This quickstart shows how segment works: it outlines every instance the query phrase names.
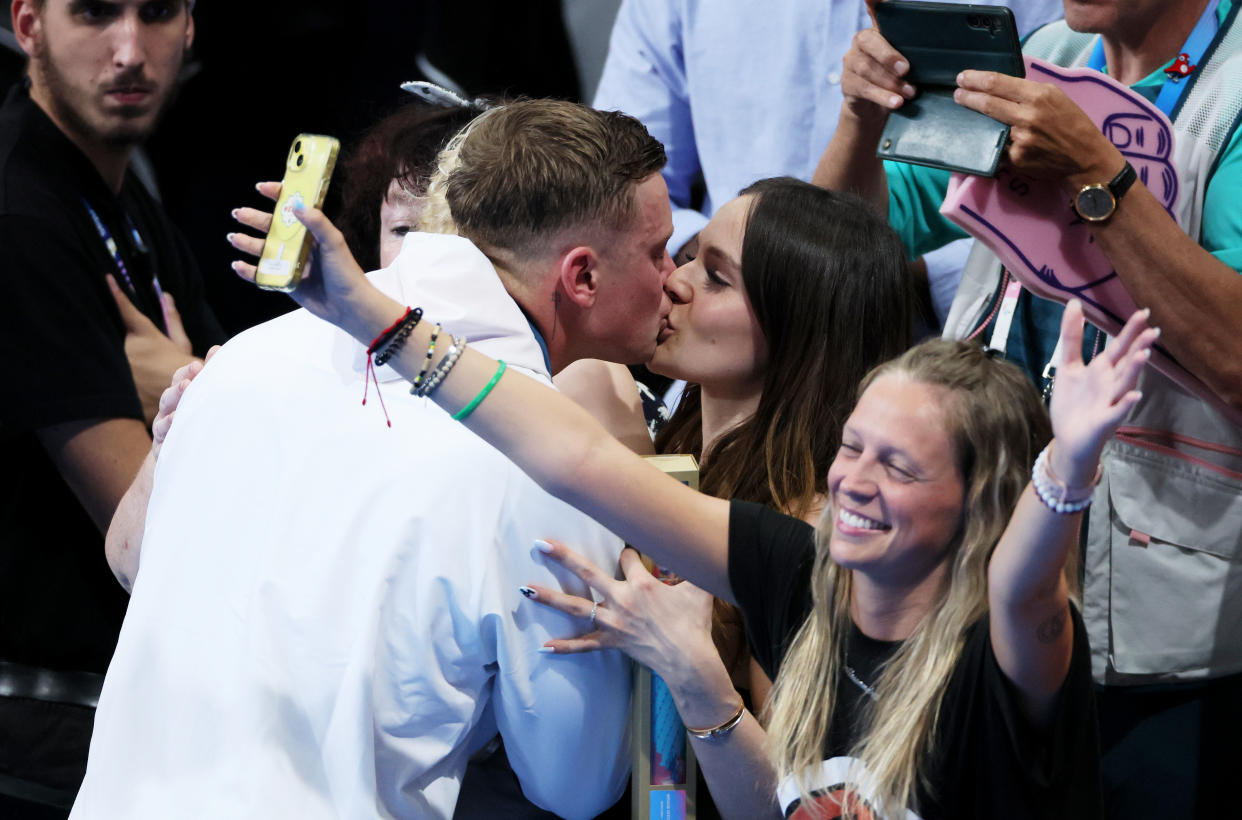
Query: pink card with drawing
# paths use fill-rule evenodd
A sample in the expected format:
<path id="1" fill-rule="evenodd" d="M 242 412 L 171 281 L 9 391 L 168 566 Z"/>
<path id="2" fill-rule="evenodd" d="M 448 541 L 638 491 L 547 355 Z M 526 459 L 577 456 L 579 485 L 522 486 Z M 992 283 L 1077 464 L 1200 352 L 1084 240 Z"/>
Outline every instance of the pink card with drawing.
<path id="1" fill-rule="evenodd" d="M 1102 251 L 1095 245 L 1089 224 L 1081 220 L 1069 204 L 1069 197 L 1053 182 L 1026 177 L 1003 165 L 994 179 L 954 173 L 940 212 L 989 247 L 1023 286 L 1042 297 L 1064 303 L 1077 296 L 1089 321 L 1111 334 L 1116 334 L 1137 306 Z M 1174 218 L 1180 185 L 1172 163 L 1173 133 L 1169 120 L 1155 105 L 1109 77 L 1088 68 L 1061 68 L 1037 59 L 1026 58 L 1027 79 L 1057 85 L 1080 106 L 1136 169 L 1139 179 Z M 1190 391 L 1219 407 L 1223 406 L 1211 391 L 1159 346 L 1153 350 L 1152 365 Z"/>

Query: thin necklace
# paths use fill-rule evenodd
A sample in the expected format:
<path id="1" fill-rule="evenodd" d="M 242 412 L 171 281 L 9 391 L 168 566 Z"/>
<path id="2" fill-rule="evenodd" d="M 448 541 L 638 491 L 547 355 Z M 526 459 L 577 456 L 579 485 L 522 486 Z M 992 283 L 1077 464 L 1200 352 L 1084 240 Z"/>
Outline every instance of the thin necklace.
<path id="1" fill-rule="evenodd" d="M 878 696 L 874 688 L 863 682 L 850 665 L 846 664 L 844 668 L 848 678 L 856 685 L 860 688 L 864 695 L 878 702 Z"/>

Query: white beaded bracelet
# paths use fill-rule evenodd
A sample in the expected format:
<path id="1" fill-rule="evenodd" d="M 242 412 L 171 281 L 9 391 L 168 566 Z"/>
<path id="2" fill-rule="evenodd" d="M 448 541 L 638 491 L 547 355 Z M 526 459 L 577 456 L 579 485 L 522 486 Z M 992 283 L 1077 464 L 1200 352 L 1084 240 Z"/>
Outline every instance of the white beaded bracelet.
<path id="1" fill-rule="evenodd" d="M 464 336 L 451 336 L 452 343 L 448 351 L 429 378 L 419 386 L 412 386 L 410 390 L 411 394 L 421 397 L 430 396 L 447 376 L 468 344 Z"/>
<path id="2" fill-rule="evenodd" d="M 1042 503 L 1055 513 L 1067 515 L 1081 512 L 1091 504 L 1095 488 L 1102 477 L 1102 467 L 1098 466 L 1093 481 L 1087 488 L 1071 488 L 1062 480 L 1053 473 L 1048 463 L 1048 455 L 1052 446 L 1051 442 L 1038 456 L 1032 470 L 1032 483 L 1036 493 Z"/>

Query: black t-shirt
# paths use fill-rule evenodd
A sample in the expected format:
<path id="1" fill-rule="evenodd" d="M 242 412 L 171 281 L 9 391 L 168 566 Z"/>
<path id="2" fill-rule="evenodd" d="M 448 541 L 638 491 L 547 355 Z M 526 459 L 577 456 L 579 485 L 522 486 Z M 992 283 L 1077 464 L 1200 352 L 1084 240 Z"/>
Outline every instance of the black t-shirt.
<path id="1" fill-rule="evenodd" d="M 1075 649 L 1052 726 L 1040 729 L 1025 719 L 1013 687 L 1000 669 L 992 651 L 987 614 L 968 628 L 962 655 L 945 692 L 934 745 L 938 751 L 928 771 L 935 793 L 919 795 L 919 809 L 902 820 L 957 820 L 961 818 L 1100 818 L 1098 734 L 1086 632 L 1077 610 L 1071 607 Z M 757 504 L 735 501 L 731 505 L 729 540 L 729 574 L 731 589 L 745 616 L 754 655 L 767 674 L 775 678 L 790 643 L 810 611 L 814 540 L 812 526 Z M 838 793 L 847 758 L 872 696 L 863 691 L 877 679 L 879 668 L 901 645 L 870 639 L 852 625 L 847 647 L 848 672 L 837 680 L 838 708 L 825 747 L 825 762 L 817 784 L 824 793 Z M 782 783 L 782 804 L 788 817 L 799 817 L 796 788 Z"/>
<path id="2" fill-rule="evenodd" d="M 113 194 L 87 159 L 31 100 L 23 87 L 12 89 L 0 110 L 0 353 L 0 449 L 9 488 L 0 501 L 0 660 L 51 668 L 104 672 L 114 646 L 128 598 L 107 568 L 101 536 L 38 442 L 35 432 L 53 424 L 91 419 L 142 418 L 141 407 L 124 352 L 125 329 L 103 276 L 110 273 L 128 290 L 118 265 L 90 215 L 93 209 L 114 241 L 133 285 L 131 300 L 160 327 L 164 324 L 153 280 L 173 296 L 198 355 L 225 336 L 203 298 L 201 281 L 184 240 L 135 177 L 127 175 L 119 196 Z"/>

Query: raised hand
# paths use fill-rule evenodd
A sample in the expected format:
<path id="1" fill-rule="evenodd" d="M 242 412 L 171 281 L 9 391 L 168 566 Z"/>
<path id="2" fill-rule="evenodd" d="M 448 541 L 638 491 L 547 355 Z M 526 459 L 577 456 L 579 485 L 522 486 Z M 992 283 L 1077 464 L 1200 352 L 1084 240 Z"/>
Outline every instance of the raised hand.
<path id="1" fill-rule="evenodd" d="M 847 109 L 856 116 L 866 119 L 887 117 L 888 111 L 899 108 L 905 100 L 915 97 L 916 89 L 903 79 L 910 69 L 909 63 L 874 27 L 858 32 L 853 38 L 851 47 L 843 58 L 842 91 Z M 869 11 L 875 5 L 869 2 Z"/>
<path id="2" fill-rule="evenodd" d="M 362 269 L 354 259 L 341 233 L 320 210 L 313 208 L 294 208 L 294 214 L 306 227 L 315 241 L 315 248 L 310 262 L 297 287 L 290 295 L 300 305 L 316 315 L 342 327 L 352 315 L 348 308 L 353 298 L 367 285 Z M 272 213 L 245 207 L 233 210 L 233 216 L 238 222 L 260 234 L 229 233 L 228 240 L 236 249 L 255 257 L 261 254 L 266 234 L 271 225 Z M 249 262 L 238 260 L 232 264 L 233 269 L 241 278 L 254 282 L 257 267 Z M 256 186 L 260 193 L 273 201 L 279 196 L 281 185 L 275 182 L 264 182 Z"/>
<path id="3" fill-rule="evenodd" d="M 1050 457 L 1053 472 L 1073 487 L 1089 486 L 1105 443 L 1141 397 L 1135 386 L 1141 370 L 1150 358 L 1151 347 L 1159 335 L 1159 330 L 1148 326 L 1149 309 L 1135 312 L 1115 339 L 1087 365 L 1082 359 L 1083 316 L 1081 302 L 1073 300 L 1066 306 L 1061 327 L 1062 360 L 1058 365 L 1050 409 L 1055 441 Z"/>
<path id="4" fill-rule="evenodd" d="M 595 609 L 594 630 L 579 637 L 548 641 L 547 648 L 555 653 L 576 653 L 616 647 L 664 677 L 681 676 L 697 662 L 714 657 L 720 662 L 710 635 L 712 599 L 710 594 L 687 582 L 669 586 L 654 578 L 643 564 L 637 552 L 629 548 L 623 551 L 620 562 L 625 581 L 618 581 L 591 562 L 558 542 L 549 541 L 548 557 L 563 565 L 600 594 L 601 600 Z M 527 596 L 540 603 L 579 618 L 590 619 L 593 601 L 531 584 Z"/>

